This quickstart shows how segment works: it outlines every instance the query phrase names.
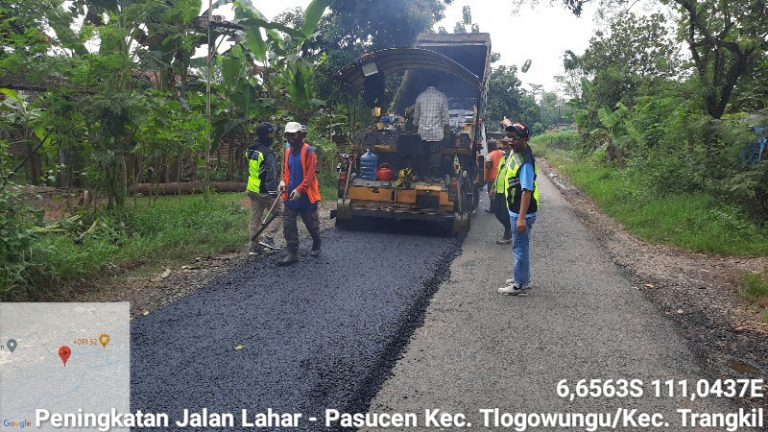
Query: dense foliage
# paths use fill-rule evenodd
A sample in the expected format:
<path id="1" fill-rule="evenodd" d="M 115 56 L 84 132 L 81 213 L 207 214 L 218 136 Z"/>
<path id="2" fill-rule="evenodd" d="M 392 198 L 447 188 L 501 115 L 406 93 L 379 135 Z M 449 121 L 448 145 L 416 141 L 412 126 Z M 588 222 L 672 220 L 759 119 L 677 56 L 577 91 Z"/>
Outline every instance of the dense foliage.
<path id="1" fill-rule="evenodd" d="M 31 276 L 44 268 L 50 281 L 83 277 L 106 265 L 126 262 L 97 241 L 98 250 L 85 248 L 86 238 L 98 232 L 113 232 L 116 246 L 126 251 L 152 234 L 132 229 L 141 217 L 126 200 L 135 184 L 185 181 L 245 180 L 244 148 L 253 140 L 257 123 L 267 120 L 280 126 L 291 120 L 309 125 L 308 141 L 319 149 L 321 176 L 325 190 L 334 182 L 337 149 L 330 132 L 349 128 L 350 120 L 366 120 L 359 102 L 342 91 L 332 78 L 337 69 L 370 49 L 412 45 L 418 33 L 431 29 L 450 0 L 401 0 L 385 3 L 374 1 L 312 0 L 305 9 L 288 10 L 274 20 L 267 19 L 249 0 L 216 0 L 212 11 L 204 10 L 202 0 L 0 0 L 0 242 L 0 297 L 25 298 L 25 289 L 35 282 Z M 86 206 L 75 222 L 62 228 L 44 224 L 42 214 L 28 206 L 32 196 L 22 184 L 82 188 L 92 192 L 84 196 L 84 204 L 104 204 L 105 210 Z M 76 272 L 62 254 L 79 257 L 89 263 Z M 228 18 L 217 16 L 225 5 L 229 9 Z M 84 259 L 89 254 L 106 259 Z M 279 135 L 276 150 L 282 149 Z"/>
<path id="2" fill-rule="evenodd" d="M 593 159 L 622 171 L 636 173 L 632 178 L 641 182 L 649 193 L 664 195 L 685 194 L 704 194 L 713 198 L 719 208 L 738 208 L 754 220 L 768 222 L 768 163 L 765 152 L 760 156 L 758 141 L 765 138 L 767 85 L 764 67 L 768 44 L 764 43 L 766 30 L 753 27 L 764 20 L 765 11 L 754 5 L 734 13 L 726 3 L 692 3 L 682 1 L 670 3 L 680 19 L 678 32 L 659 14 L 645 16 L 623 15 L 603 32 L 597 32 L 582 56 L 566 51 L 565 64 L 567 76 L 579 78 L 575 96 L 570 105 L 580 138 L 580 151 Z"/>

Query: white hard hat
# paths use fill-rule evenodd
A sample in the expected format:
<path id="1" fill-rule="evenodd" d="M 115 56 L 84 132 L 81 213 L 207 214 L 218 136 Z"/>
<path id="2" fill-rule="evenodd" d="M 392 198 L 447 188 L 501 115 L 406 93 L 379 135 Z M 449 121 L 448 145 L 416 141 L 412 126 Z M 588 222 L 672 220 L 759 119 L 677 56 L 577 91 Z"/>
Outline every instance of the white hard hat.
<path id="1" fill-rule="evenodd" d="M 296 122 L 289 122 L 285 125 L 284 132 L 287 133 L 296 133 L 301 131 L 302 127 L 300 123 Z"/>

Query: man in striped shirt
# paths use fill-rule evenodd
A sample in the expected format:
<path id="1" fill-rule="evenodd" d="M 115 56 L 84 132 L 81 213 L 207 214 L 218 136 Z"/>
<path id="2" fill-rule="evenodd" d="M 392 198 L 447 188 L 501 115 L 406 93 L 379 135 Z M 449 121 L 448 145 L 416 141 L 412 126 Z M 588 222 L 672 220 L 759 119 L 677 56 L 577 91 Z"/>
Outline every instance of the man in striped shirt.
<path id="1" fill-rule="evenodd" d="M 439 167 L 441 160 L 441 144 L 444 138 L 444 129 L 449 124 L 448 101 L 446 95 L 438 90 L 434 85 L 431 85 L 416 98 L 414 110 L 414 123 L 418 128 L 418 133 L 424 142 L 428 152 L 429 166 L 433 176 L 435 170 Z"/>

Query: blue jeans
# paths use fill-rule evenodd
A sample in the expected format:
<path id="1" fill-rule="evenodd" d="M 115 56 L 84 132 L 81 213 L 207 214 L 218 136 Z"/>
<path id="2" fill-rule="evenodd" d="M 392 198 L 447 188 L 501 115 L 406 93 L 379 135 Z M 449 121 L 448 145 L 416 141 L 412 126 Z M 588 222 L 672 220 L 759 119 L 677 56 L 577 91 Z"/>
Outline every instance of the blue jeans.
<path id="1" fill-rule="evenodd" d="M 531 283 L 530 271 L 529 250 L 530 236 L 532 227 L 536 220 L 536 215 L 529 215 L 526 218 L 527 228 L 525 232 L 520 234 L 516 227 L 518 216 L 510 213 L 511 226 L 513 245 L 513 253 L 515 258 L 513 271 L 514 281 L 521 285 Z"/>

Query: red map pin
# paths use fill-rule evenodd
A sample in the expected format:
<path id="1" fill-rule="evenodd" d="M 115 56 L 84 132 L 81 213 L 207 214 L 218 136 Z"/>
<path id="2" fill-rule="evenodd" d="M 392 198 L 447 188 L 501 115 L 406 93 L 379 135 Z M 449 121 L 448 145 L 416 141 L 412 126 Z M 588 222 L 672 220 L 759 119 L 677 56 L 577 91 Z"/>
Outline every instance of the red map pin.
<path id="1" fill-rule="evenodd" d="M 66 364 L 71 354 L 71 350 L 68 346 L 64 345 L 59 348 L 58 353 L 60 357 L 63 362 L 64 366 L 66 366 Z"/>

